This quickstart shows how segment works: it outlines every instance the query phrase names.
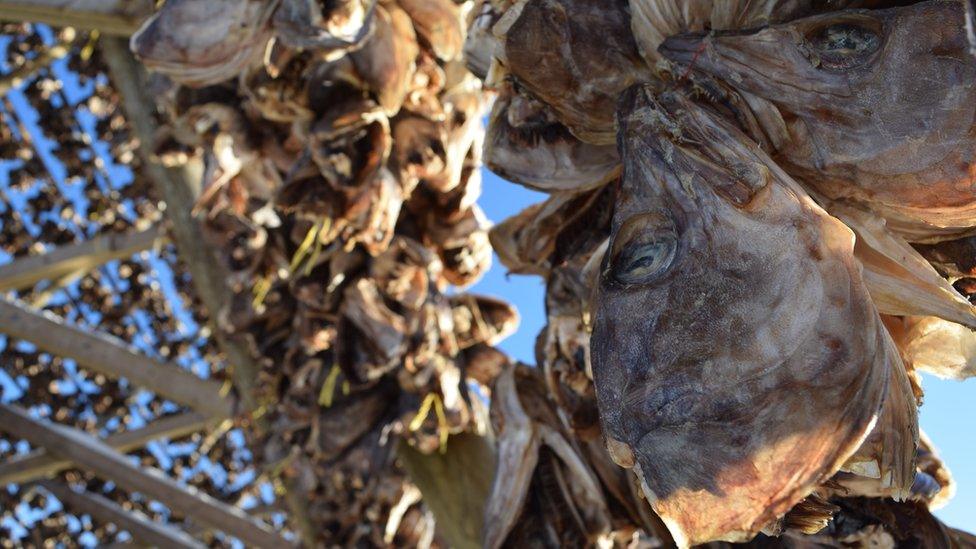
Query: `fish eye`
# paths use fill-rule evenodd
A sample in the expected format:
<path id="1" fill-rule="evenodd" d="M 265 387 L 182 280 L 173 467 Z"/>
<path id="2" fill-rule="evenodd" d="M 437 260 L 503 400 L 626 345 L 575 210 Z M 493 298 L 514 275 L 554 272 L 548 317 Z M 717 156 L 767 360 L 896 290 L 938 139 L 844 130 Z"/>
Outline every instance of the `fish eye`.
<path id="1" fill-rule="evenodd" d="M 871 54 L 878 50 L 881 40 L 878 30 L 866 24 L 858 22 L 832 23 L 815 29 L 807 35 L 807 41 L 812 49 L 811 61 L 824 68 L 841 70 L 860 66 L 870 58 Z"/>
<path id="2" fill-rule="evenodd" d="M 644 284 L 652 281 L 665 272 L 674 262 L 678 245 L 678 239 L 672 224 L 661 215 L 652 213 L 634 216 L 626 221 L 615 238 L 606 274 L 614 282 L 624 285 Z"/>

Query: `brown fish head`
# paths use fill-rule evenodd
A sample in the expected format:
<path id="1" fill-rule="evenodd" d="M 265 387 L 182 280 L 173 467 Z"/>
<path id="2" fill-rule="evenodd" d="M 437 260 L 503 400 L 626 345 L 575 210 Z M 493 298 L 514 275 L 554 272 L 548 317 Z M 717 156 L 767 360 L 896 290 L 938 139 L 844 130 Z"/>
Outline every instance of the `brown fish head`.
<path id="1" fill-rule="evenodd" d="M 578 192 L 601 186 L 618 174 L 620 163 L 615 145 L 593 145 L 579 140 L 556 117 L 551 107 L 518 90 L 514 83 L 507 82 L 501 89 L 490 116 L 485 145 L 485 161 L 490 170 L 509 180 L 543 192 L 567 191 Z"/>
<path id="2" fill-rule="evenodd" d="M 174 80 L 191 87 L 202 87 L 218 83 L 238 75 L 255 59 L 267 42 L 270 35 L 268 22 L 274 4 L 256 0 L 216 0 L 208 2 L 197 2 L 186 0 L 176 0 L 165 3 L 160 10 L 146 21 L 130 39 L 130 49 L 150 69 L 165 74 Z"/>
<path id="3" fill-rule="evenodd" d="M 714 115 L 676 93 L 653 97 L 640 87 L 625 92 L 618 114 L 620 152 L 624 162 L 623 186 L 612 224 L 610 243 L 595 296 L 591 347 L 594 382 L 609 450 L 619 464 L 636 467 L 648 498 L 679 544 L 748 539 L 811 492 L 820 481 L 834 473 L 861 443 L 875 421 L 885 389 L 890 347 L 853 259 L 851 231 L 814 204 L 758 147 Z"/>
<path id="4" fill-rule="evenodd" d="M 500 62 L 528 92 L 551 107 L 559 120 L 580 140 L 597 145 L 610 145 L 614 143 L 615 130 L 613 125 L 615 102 L 619 93 L 634 83 L 652 81 L 653 75 L 641 58 L 632 34 L 628 4 L 622 0 L 530 0 L 513 4 L 492 29 L 502 42 L 498 54 Z"/>
<path id="5" fill-rule="evenodd" d="M 976 60 L 968 56 L 962 2 L 935 0 L 887 10 L 853 10 L 833 12 L 751 32 L 677 36 L 664 41 L 660 51 L 666 57 L 723 79 L 740 90 L 771 101 L 788 121 L 792 142 L 777 152 L 777 159 L 790 172 L 830 198 L 851 198 L 865 202 L 887 217 L 906 224 L 915 219 L 940 227 L 967 225 L 973 214 L 976 178 L 976 89 L 970 84 L 976 76 Z"/>
<path id="6" fill-rule="evenodd" d="M 273 17 L 273 24 L 277 38 L 292 47 L 328 50 L 334 53 L 335 58 L 360 47 L 373 30 L 372 25 L 377 0 L 282 0 Z"/>

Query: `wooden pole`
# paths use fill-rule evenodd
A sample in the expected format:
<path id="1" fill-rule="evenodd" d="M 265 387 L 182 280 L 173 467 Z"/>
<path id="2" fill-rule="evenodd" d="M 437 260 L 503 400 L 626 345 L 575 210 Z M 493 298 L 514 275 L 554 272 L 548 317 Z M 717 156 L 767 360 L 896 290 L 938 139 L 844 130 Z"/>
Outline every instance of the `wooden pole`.
<path id="1" fill-rule="evenodd" d="M 193 284 L 209 315 L 215 336 L 225 354 L 244 410 L 250 412 L 256 409 L 254 390 L 259 368 L 245 342 L 230 337 L 216 319 L 231 299 L 227 270 L 219 262 L 210 246 L 202 239 L 203 230 L 201 222 L 192 212 L 198 194 L 203 171 L 201 163 L 190 161 L 184 166 L 164 167 L 152 153 L 157 126 L 154 119 L 154 100 L 148 93 L 141 67 L 129 51 L 126 41 L 118 38 L 107 38 L 100 41 L 113 85 L 122 97 L 126 117 L 139 141 L 138 149 L 144 170 L 166 204 L 165 212 L 171 223 L 171 234 L 178 253 L 190 272 Z"/>
<path id="2" fill-rule="evenodd" d="M 166 214 L 170 219 L 173 239 L 178 253 L 190 272 L 196 292 L 209 314 L 215 339 L 226 355 L 242 409 L 253 422 L 251 427 L 259 435 L 268 429 L 254 394 L 260 367 L 244 339 L 227 333 L 217 319 L 231 299 L 227 270 L 219 262 L 210 246 L 202 238 L 202 221 L 193 215 L 193 207 L 199 194 L 203 169 L 200 161 L 191 161 L 183 166 L 164 167 L 152 153 L 156 129 L 154 100 L 147 90 L 145 74 L 141 66 L 131 53 L 125 40 L 108 37 L 100 42 L 114 87 L 121 95 L 127 119 L 139 141 L 138 151 L 146 173 L 167 205 Z M 315 547 L 318 543 L 316 531 L 308 517 L 306 504 L 295 493 L 293 479 L 282 477 L 286 493 L 283 498 L 288 503 L 290 517 L 306 547 Z"/>
<path id="3" fill-rule="evenodd" d="M 74 359 L 83 367 L 114 378 L 123 377 L 164 397 L 214 418 L 230 418 L 234 412 L 234 400 L 222 395 L 222 386 L 218 381 L 202 379 L 176 365 L 149 358 L 137 352 L 118 339 L 104 334 L 92 333 L 69 325 L 57 317 L 32 310 L 20 303 L 0 299 L 0 332 L 15 338 L 32 342 L 45 351 L 57 356 Z"/>
<path id="4" fill-rule="evenodd" d="M 67 507 L 79 514 L 88 514 L 102 521 L 112 523 L 127 531 L 137 540 L 150 546 L 183 549 L 204 549 L 206 545 L 194 539 L 186 533 L 174 527 L 152 521 L 148 516 L 136 511 L 127 511 L 116 503 L 100 495 L 89 492 L 79 491 L 59 482 L 43 481 L 38 484 L 53 495 Z"/>
<path id="5" fill-rule="evenodd" d="M 189 412 L 162 418 L 143 428 L 114 434 L 105 438 L 104 442 L 119 452 L 123 453 L 143 447 L 148 442 L 163 438 L 179 438 L 205 429 L 213 421 L 198 413 Z M 41 447 L 26 454 L 17 455 L 0 464 L 0 486 L 13 483 L 26 483 L 52 475 L 72 466 L 73 462 L 56 456 Z"/>
<path id="6" fill-rule="evenodd" d="M 107 35 L 120 36 L 129 36 L 138 29 L 142 21 L 152 13 L 153 0 L 20 0 L 18 1 L 0 1 L 0 20 L 19 22 L 37 22 L 59 27 L 71 27 L 87 30 L 97 30 Z"/>
<path id="7" fill-rule="evenodd" d="M 25 409 L 7 405 L 0 405 L 0 428 L 11 435 L 29 441 L 32 445 L 44 447 L 54 454 L 71 461 L 104 479 L 111 480 L 126 490 L 140 492 L 165 504 L 182 515 L 238 538 L 248 546 L 277 549 L 291 546 L 288 542 L 273 531 L 267 524 L 249 515 L 239 508 L 223 503 L 192 487 L 181 485 L 157 469 L 135 465 L 123 454 L 119 453 L 103 442 L 79 430 L 33 418 Z"/>
<path id="8" fill-rule="evenodd" d="M 111 260 L 127 258 L 134 254 L 150 248 L 164 237 L 158 226 L 147 230 L 128 234 L 108 234 L 99 236 L 85 242 L 58 247 L 43 254 L 20 258 L 0 267 L 0 292 L 30 288 L 42 280 L 52 280 L 81 271 L 86 272 Z"/>

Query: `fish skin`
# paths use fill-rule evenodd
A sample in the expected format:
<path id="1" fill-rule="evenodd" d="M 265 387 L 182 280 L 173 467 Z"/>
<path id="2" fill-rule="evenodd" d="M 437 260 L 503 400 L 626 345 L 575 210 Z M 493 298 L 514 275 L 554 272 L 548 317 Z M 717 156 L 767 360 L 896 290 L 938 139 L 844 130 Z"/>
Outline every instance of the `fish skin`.
<path id="1" fill-rule="evenodd" d="M 622 198 L 613 217 L 611 243 L 594 298 L 595 317 L 591 347 L 594 378 L 602 422 L 611 454 L 639 472 L 646 495 L 680 546 L 714 540 L 745 541 L 794 506 L 833 473 L 858 449 L 879 417 L 893 368 L 904 369 L 869 297 L 853 253 L 853 235 L 842 223 L 826 214 L 750 140 L 713 114 L 675 92 L 654 96 L 636 85 L 623 94 L 618 113 L 618 143 L 624 163 Z M 636 219 L 659 223 L 663 228 L 641 227 L 640 231 L 672 230 L 678 241 L 670 267 L 643 284 L 623 284 L 612 279 L 627 235 L 634 234 L 624 223 Z M 915 408 L 897 411 L 914 419 Z"/>
<path id="2" fill-rule="evenodd" d="M 969 55 L 962 2 L 933 0 L 905 7 L 882 10 L 850 10 L 834 12 L 743 33 L 683 35 L 667 39 L 659 50 L 666 58 L 722 79 L 747 94 L 755 94 L 772 102 L 788 121 L 791 140 L 774 153 L 774 158 L 789 173 L 828 198 L 860 202 L 886 218 L 890 227 L 910 241 L 935 241 L 971 233 L 976 223 L 976 91 L 976 59 Z M 854 38 L 864 49 L 848 48 L 843 54 L 823 48 L 825 29 L 841 24 L 876 37 L 874 50 L 867 39 Z"/>

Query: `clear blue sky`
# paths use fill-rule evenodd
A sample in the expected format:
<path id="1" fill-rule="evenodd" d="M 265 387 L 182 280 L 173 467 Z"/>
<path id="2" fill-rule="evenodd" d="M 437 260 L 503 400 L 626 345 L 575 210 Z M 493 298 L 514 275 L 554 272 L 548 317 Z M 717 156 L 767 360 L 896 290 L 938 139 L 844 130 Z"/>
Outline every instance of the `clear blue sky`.
<path id="1" fill-rule="evenodd" d="M 976 433 L 972 422 L 976 422 L 976 378 L 963 382 L 944 380 L 924 375 L 925 402 L 920 411 L 921 427 L 932 439 L 952 472 L 957 484 L 956 497 L 945 507 L 935 513 L 949 525 L 976 532 Z M 471 291 L 499 296 L 516 305 L 523 319 L 518 331 L 499 346 L 511 356 L 534 365 L 534 345 L 536 336 L 545 323 L 544 286 L 541 277 L 516 275 L 506 276 L 506 271 L 496 257 L 491 270 Z M 479 202 L 489 218 L 496 223 L 520 211 L 529 205 L 544 200 L 545 195 L 508 182 L 485 169 L 483 173 L 484 190 Z"/>

